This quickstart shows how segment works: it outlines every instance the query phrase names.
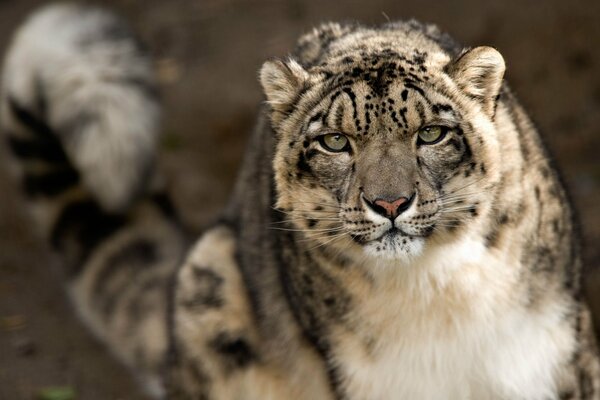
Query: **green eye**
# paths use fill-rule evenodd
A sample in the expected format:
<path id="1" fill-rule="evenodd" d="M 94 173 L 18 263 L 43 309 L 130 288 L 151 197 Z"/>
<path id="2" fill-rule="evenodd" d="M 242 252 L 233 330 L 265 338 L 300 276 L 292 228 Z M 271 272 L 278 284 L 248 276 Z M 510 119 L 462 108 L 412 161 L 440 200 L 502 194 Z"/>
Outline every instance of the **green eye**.
<path id="1" fill-rule="evenodd" d="M 433 144 L 438 142 L 444 138 L 447 133 L 450 129 L 446 127 L 440 126 L 430 126 L 419 130 L 418 135 L 418 143 L 423 144 Z"/>
<path id="2" fill-rule="evenodd" d="M 344 134 L 328 134 L 320 136 L 318 140 L 323 147 L 327 150 L 333 152 L 341 152 L 350 150 L 349 140 Z"/>

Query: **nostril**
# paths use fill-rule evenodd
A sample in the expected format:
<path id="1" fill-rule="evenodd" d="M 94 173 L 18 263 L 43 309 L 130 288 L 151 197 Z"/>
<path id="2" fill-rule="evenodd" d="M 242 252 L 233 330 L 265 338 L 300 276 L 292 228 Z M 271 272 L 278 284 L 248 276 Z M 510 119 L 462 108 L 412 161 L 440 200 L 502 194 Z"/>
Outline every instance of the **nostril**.
<path id="1" fill-rule="evenodd" d="M 406 199 L 406 201 L 400 204 L 397 209 L 398 214 L 399 214 L 407 210 L 411 205 L 415 197 L 415 193 L 414 193 L 409 197 L 411 198 Z"/>
<path id="2" fill-rule="evenodd" d="M 384 216 L 388 217 L 390 212 L 384 205 L 378 203 L 378 201 L 372 202 L 371 202 L 367 200 L 367 204 L 377 213 Z"/>
<path id="3" fill-rule="evenodd" d="M 365 194 L 361 191 L 360 197 L 368 207 L 377 213 L 384 216 L 388 213 L 387 212 L 384 207 L 381 206 L 376 204 L 368 199 Z"/>

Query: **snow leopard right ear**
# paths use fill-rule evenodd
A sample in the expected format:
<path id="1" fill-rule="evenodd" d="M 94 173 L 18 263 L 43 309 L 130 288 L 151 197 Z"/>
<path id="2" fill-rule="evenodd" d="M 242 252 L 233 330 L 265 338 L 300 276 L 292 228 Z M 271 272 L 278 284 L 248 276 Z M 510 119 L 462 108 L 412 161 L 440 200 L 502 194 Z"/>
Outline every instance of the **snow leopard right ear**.
<path id="1" fill-rule="evenodd" d="M 501 88 L 504 74 L 506 68 L 504 60 L 502 56 L 498 51 L 491 47 L 481 46 L 469 50 L 460 55 L 457 59 L 451 62 L 446 68 L 447 73 L 452 77 L 461 90 L 472 98 L 477 99 L 481 102 L 483 110 L 488 116 L 493 117 L 496 100 Z"/>
<path id="2" fill-rule="evenodd" d="M 273 110 L 272 121 L 275 126 L 291 111 L 293 104 L 307 82 L 309 78 L 309 74 L 299 63 L 292 59 L 285 61 L 274 59 L 265 62 L 260 71 L 260 81 L 269 104 Z"/>

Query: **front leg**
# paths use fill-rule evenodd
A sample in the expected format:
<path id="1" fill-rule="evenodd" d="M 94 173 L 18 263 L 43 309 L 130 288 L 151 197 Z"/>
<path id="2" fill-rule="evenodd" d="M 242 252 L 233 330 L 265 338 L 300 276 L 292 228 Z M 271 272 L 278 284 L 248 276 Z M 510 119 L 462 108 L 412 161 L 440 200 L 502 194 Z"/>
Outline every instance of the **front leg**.
<path id="1" fill-rule="evenodd" d="M 302 341 L 292 340 L 289 344 L 289 351 L 284 360 L 269 350 L 271 344 L 269 338 L 261 337 L 248 293 L 236 256 L 238 249 L 235 233 L 228 226 L 220 225 L 208 230 L 190 252 L 188 258 L 177 273 L 173 298 L 173 315 L 171 323 L 171 355 L 168 370 L 168 399 L 248 399 L 257 400 L 280 399 L 329 399 L 329 390 L 320 372 L 320 363 Z"/>

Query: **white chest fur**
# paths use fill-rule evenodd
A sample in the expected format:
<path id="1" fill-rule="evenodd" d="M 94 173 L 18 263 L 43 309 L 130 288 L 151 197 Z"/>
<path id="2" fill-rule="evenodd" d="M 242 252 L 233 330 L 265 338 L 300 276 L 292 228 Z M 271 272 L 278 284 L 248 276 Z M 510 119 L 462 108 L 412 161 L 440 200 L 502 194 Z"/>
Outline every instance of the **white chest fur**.
<path id="1" fill-rule="evenodd" d="M 527 308 L 519 296 L 519 267 L 499 255 L 489 254 L 478 241 L 464 241 L 459 245 L 436 249 L 414 265 L 407 266 L 399 273 L 390 266 L 378 266 L 386 269 L 367 293 L 365 288 L 355 323 L 359 328 L 350 332 L 342 328 L 337 329 L 334 352 L 345 380 L 344 385 L 351 399 L 543 399 L 556 397 L 555 372 L 574 346 L 572 331 L 561 319 L 566 311 L 559 298 L 533 310 Z"/>

